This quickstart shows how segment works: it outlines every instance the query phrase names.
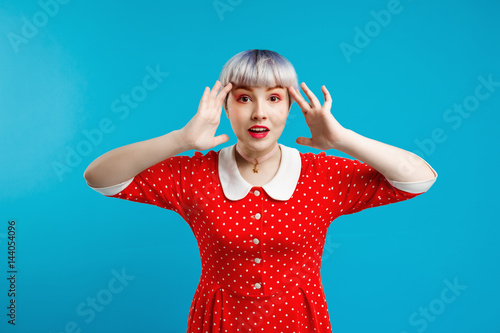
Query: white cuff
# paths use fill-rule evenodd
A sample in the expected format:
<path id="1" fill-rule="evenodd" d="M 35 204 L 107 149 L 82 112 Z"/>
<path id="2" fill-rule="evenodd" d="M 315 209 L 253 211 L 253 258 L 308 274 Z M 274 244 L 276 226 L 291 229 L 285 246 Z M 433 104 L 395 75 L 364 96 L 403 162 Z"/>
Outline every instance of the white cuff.
<path id="1" fill-rule="evenodd" d="M 92 187 L 89 185 L 90 188 L 106 196 L 110 196 L 115 195 L 122 191 L 132 182 L 134 178 L 132 178 L 128 180 L 119 184 L 110 186 L 108 187 L 96 188 Z"/>
<path id="2" fill-rule="evenodd" d="M 424 181 L 412 182 L 401 182 L 393 181 L 388 179 L 388 182 L 394 187 L 406 192 L 410 193 L 414 193 L 414 194 L 426 192 L 433 184 L 435 182 L 436 178 L 435 178 L 428 180 Z"/>
<path id="3" fill-rule="evenodd" d="M 425 192 L 433 185 L 437 178 L 438 174 L 426 161 L 421 158 L 434 174 L 434 178 L 427 180 L 423 181 L 409 182 L 400 182 L 387 179 L 390 184 L 396 188 L 406 192 L 416 194 Z M 417 156 L 419 155 L 414 155 Z"/>

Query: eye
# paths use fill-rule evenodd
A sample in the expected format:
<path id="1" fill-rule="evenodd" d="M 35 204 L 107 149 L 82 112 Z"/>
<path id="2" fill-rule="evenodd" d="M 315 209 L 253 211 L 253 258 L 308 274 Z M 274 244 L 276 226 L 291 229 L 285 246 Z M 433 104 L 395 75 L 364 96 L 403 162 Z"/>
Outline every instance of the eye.
<path id="1" fill-rule="evenodd" d="M 275 95 L 274 95 L 270 97 L 271 101 L 276 102 L 280 101 L 281 100 L 279 96 Z"/>
<path id="2" fill-rule="evenodd" d="M 245 103 L 249 101 L 249 97 L 244 95 L 242 97 L 241 95 L 238 99 L 237 97 L 237 101 L 241 101 L 241 102 Z"/>

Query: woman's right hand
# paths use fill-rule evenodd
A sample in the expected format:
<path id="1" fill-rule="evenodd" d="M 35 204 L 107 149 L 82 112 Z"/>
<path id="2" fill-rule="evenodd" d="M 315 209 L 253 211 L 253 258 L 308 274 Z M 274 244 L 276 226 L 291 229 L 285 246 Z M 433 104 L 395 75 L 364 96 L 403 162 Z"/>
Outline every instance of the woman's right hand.
<path id="1" fill-rule="evenodd" d="M 229 140 L 228 135 L 224 134 L 215 136 L 216 131 L 220 123 L 222 108 L 226 95 L 232 88 L 232 84 L 228 83 L 218 94 L 221 84 L 218 79 L 212 89 L 206 87 L 202 96 L 197 113 L 180 131 L 181 138 L 188 150 L 190 149 L 201 150 L 199 151 L 210 149 Z"/>

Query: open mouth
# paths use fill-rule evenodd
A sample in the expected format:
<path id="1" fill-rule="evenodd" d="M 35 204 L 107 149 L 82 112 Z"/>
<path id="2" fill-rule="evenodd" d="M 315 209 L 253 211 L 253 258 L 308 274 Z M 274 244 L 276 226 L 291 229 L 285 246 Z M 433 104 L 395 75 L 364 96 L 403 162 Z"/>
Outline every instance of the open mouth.
<path id="1" fill-rule="evenodd" d="M 251 132 L 256 133 L 269 132 L 269 129 L 266 127 L 253 127 L 248 130 Z"/>
<path id="2" fill-rule="evenodd" d="M 250 135 L 255 138 L 262 138 L 266 136 L 270 130 L 267 127 L 263 126 L 253 126 L 249 129 L 248 130 Z"/>

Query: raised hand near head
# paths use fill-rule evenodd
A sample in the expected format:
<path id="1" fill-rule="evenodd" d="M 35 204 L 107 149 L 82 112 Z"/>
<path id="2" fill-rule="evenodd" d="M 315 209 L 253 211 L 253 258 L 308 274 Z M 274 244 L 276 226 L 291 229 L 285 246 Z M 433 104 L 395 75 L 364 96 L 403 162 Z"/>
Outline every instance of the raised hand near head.
<path id="1" fill-rule="evenodd" d="M 229 136 L 225 134 L 214 136 L 219 125 L 222 111 L 222 106 L 226 96 L 232 88 L 232 84 L 229 83 L 219 92 L 221 85 L 218 79 L 212 89 L 206 87 L 199 104 L 198 110 L 194 117 L 181 130 L 181 136 L 184 142 L 189 149 L 202 150 L 210 149 L 229 140 Z"/>
<path id="2" fill-rule="evenodd" d="M 301 109 L 311 133 L 311 138 L 302 137 L 298 137 L 296 141 L 299 144 L 308 146 L 319 149 L 326 150 L 335 148 L 341 141 L 346 129 L 340 125 L 331 112 L 332 99 L 328 91 L 325 86 L 321 87 L 325 100 L 323 106 L 318 99 L 307 86 L 304 82 L 300 85 L 309 100 L 309 102 L 304 99 L 299 90 L 292 87 L 287 88 L 290 93 Z"/>

